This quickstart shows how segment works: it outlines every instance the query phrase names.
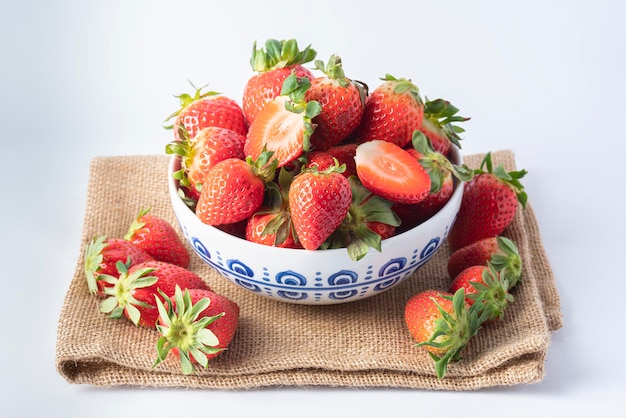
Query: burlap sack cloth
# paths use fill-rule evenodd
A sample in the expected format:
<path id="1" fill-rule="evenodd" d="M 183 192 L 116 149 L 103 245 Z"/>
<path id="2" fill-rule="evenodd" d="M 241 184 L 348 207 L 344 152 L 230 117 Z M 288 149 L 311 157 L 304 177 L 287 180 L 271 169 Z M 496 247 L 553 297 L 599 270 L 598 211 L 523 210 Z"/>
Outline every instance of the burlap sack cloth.
<path id="1" fill-rule="evenodd" d="M 206 280 L 214 290 L 235 300 L 241 308 L 240 324 L 229 350 L 211 361 L 208 369 L 200 369 L 196 375 L 182 375 L 176 358 L 172 358 L 153 369 L 157 330 L 136 327 L 128 320 L 112 320 L 98 311 L 99 300 L 89 294 L 83 271 L 83 245 L 58 323 L 56 365 L 60 374 L 71 383 L 84 383 L 100 386 L 130 385 L 144 387 L 173 387 L 219 389 L 244 389 L 274 386 L 387 387 L 427 389 L 466 390 L 538 382 L 545 374 L 544 363 L 552 332 L 562 326 L 559 298 L 550 265 L 546 256 L 532 208 L 529 204 L 523 212 L 520 208 L 514 223 L 505 234 L 519 245 L 525 268 L 523 282 L 514 292 L 515 300 L 502 321 L 485 326 L 464 350 L 462 361 L 450 365 L 443 381 L 436 378 L 432 361 L 422 349 L 416 348 L 403 323 L 403 307 L 410 296 L 428 288 L 445 289 L 449 282 L 446 272 L 446 262 L 451 250 L 446 245 L 411 278 L 387 292 L 362 301 L 330 306 L 302 306 L 269 300 L 240 289 L 218 275 L 194 256 L 190 268 Z M 95 235 L 122 237 L 137 212 L 143 207 L 152 207 L 152 213 L 170 221 L 178 228 L 170 206 L 166 183 L 168 156 L 147 156 L 98 157 L 92 160 L 82 242 L 87 242 Z M 493 153 L 494 163 L 503 162 L 509 170 L 515 166 L 513 153 L 506 150 Z M 482 159 L 482 155 L 465 156 L 466 164 L 476 167 Z"/>

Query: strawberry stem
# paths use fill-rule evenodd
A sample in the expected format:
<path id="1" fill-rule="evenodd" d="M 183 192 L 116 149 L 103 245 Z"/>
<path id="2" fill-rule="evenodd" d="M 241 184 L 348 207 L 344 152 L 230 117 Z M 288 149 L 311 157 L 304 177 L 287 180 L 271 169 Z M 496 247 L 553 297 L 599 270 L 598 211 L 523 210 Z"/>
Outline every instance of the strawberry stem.
<path id="1" fill-rule="evenodd" d="M 483 321 L 478 316 L 479 311 L 476 303 L 468 308 L 465 301 L 465 291 L 462 287 L 452 296 L 453 310 L 452 314 L 445 311 L 437 301 L 433 298 L 441 317 L 435 321 L 435 329 L 429 340 L 421 343 L 416 344 L 416 346 L 428 346 L 445 350 L 445 352 L 441 357 L 429 352 L 431 357 L 435 362 L 435 366 L 436 374 L 439 379 L 443 378 L 447 372 L 447 367 L 451 360 L 459 361 L 462 350 L 473 336 L 478 332 Z"/>
<path id="2" fill-rule="evenodd" d="M 223 312 L 214 316 L 204 316 L 198 319 L 201 313 L 210 306 L 210 298 L 202 298 L 193 304 L 188 288 L 183 291 L 177 284 L 174 295 L 174 301 L 161 292 L 161 296 L 165 299 L 165 304 L 155 294 L 155 300 L 159 314 L 160 323 L 155 326 L 161 335 L 157 342 L 157 358 L 153 364 L 153 368 L 165 360 L 171 349 L 177 349 L 183 374 L 189 374 L 193 372 L 192 359 L 204 367 L 208 367 L 208 360 L 207 355 L 216 354 L 224 349 L 218 348 L 219 342 L 217 336 L 206 327 L 225 315 Z"/>

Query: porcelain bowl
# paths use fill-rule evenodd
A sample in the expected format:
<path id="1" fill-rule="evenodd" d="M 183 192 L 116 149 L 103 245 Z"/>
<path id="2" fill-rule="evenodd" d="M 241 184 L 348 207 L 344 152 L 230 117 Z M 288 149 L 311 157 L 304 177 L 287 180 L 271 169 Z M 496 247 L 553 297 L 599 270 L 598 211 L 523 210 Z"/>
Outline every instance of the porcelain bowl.
<path id="1" fill-rule="evenodd" d="M 352 260 L 345 249 L 319 250 L 290 249 L 267 246 L 247 241 L 201 222 L 177 194 L 178 182 L 172 178 L 172 173 L 180 168 L 180 158 L 172 157 L 169 163 L 168 180 L 169 193 L 173 209 L 185 237 L 197 255 L 207 264 L 235 285 L 266 298 L 296 304 L 319 305 L 337 304 L 355 301 L 374 296 L 390 289 L 407 279 L 429 260 L 443 244 L 456 217 L 462 198 L 463 188 L 457 184 L 449 202 L 431 218 L 414 228 L 383 241 L 381 253 L 371 248 L 366 256 L 356 262 Z M 452 159 L 459 164 L 461 159 L 458 149 L 453 149 Z"/>

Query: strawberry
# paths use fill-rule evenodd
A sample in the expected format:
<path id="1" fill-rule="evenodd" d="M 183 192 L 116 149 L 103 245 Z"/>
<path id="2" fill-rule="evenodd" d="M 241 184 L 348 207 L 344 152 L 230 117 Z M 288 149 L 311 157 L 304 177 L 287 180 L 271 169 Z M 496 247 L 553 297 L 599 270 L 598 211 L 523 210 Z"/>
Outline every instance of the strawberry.
<path id="1" fill-rule="evenodd" d="M 489 262 L 500 275 L 508 280 L 510 288 L 516 286 L 521 278 L 522 272 L 522 261 L 515 243 L 509 239 L 501 236 L 496 236 L 483 239 L 463 247 L 453 252 L 448 260 L 447 267 L 449 277 L 454 278 L 462 271 L 471 266 L 479 265 L 486 266 Z"/>
<path id="2" fill-rule="evenodd" d="M 139 247 L 132 243 L 124 239 L 119 238 L 107 239 L 104 235 L 93 239 L 86 247 L 84 258 L 84 269 L 87 282 L 90 293 L 100 296 L 104 296 L 104 287 L 107 285 L 105 281 L 98 280 L 98 276 L 102 274 L 118 277 L 117 263 L 120 262 L 133 265 L 154 259 L 149 254 Z"/>
<path id="3" fill-rule="evenodd" d="M 321 248 L 346 248 L 351 259 L 358 260 L 366 255 L 370 246 L 380 252 L 382 240 L 395 235 L 395 228 L 400 225 L 400 220 L 391 209 L 392 203 L 372 193 L 360 183 L 357 177 L 352 176 L 348 178 L 351 188 L 352 200 L 347 214 L 339 226 Z"/>
<path id="4" fill-rule="evenodd" d="M 161 294 L 172 296 L 177 285 L 183 288 L 211 290 L 209 286 L 197 275 L 191 271 L 179 266 L 161 261 L 153 260 L 130 266 L 121 262 L 117 263 L 119 276 L 100 275 L 100 280 L 104 280 L 109 286 L 105 287 L 104 291 L 107 297 L 100 305 L 100 312 L 109 313 L 111 318 L 117 319 L 123 316 L 131 320 L 134 324 L 153 328 L 159 315 L 155 303 L 155 295 L 158 299 Z"/>
<path id="5" fill-rule="evenodd" d="M 153 368 L 165 360 L 170 351 L 180 359 L 182 374 L 189 374 L 193 372 L 193 363 L 197 363 L 206 368 L 210 359 L 215 357 L 227 349 L 236 332 L 239 321 L 239 307 L 234 301 L 208 290 L 198 289 L 187 289 L 183 290 L 177 286 L 172 297 L 164 297 L 164 302 L 156 298 L 160 318 L 155 326 L 161 335 L 157 343 L 157 358 Z"/>
<path id="6" fill-rule="evenodd" d="M 272 158 L 272 152 L 264 152 L 255 162 L 249 156 L 245 161 L 237 158 L 231 158 L 221 161 L 211 168 L 205 178 L 202 189 L 196 208 L 196 214 L 201 221 L 208 225 L 216 225 L 237 223 L 246 219 L 259 210 L 263 203 L 265 191 L 265 184 L 273 179 L 276 163 L 269 163 L 269 159 Z"/>
<path id="7" fill-rule="evenodd" d="M 242 135 L 246 135 L 247 129 L 247 125 L 241 107 L 232 99 L 213 91 L 203 93 L 201 88 L 196 88 L 192 85 L 195 90 L 194 97 L 186 93 L 176 96 L 180 101 L 180 108 L 170 115 L 165 121 L 174 120 L 171 125 L 166 126 L 166 129 L 173 129 L 175 139 L 180 141 L 179 131 L 179 127 L 183 127 L 187 132 L 190 139 L 194 138 L 199 130 L 211 126 L 220 127 L 230 129 Z"/>
<path id="8" fill-rule="evenodd" d="M 246 226 L 245 239 L 249 241 L 264 245 L 273 246 L 284 248 L 302 248 L 295 237 L 295 232 L 292 225 L 289 212 L 285 211 L 271 212 L 273 211 L 262 211 L 253 215 L 249 218 Z"/>
<path id="9" fill-rule="evenodd" d="M 331 55 L 326 66 L 322 60 L 315 60 L 316 69 L 320 70 L 325 75 L 311 80 L 311 86 L 306 92 L 305 101 L 317 101 L 322 106 L 322 112 L 312 120 L 317 125 L 311 137 L 311 148 L 317 150 L 324 150 L 343 141 L 356 130 L 360 123 L 365 107 L 365 101 L 368 93 L 367 86 L 362 83 L 351 80 L 345 76 L 340 57 L 336 55 Z"/>
<path id="10" fill-rule="evenodd" d="M 345 143 L 347 144 L 342 144 L 331 147 L 325 151 L 325 152 L 333 157 L 338 161 L 340 165 L 345 165 L 345 171 L 343 172 L 344 176 L 348 177 L 352 175 L 357 176 L 356 168 L 356 164 L 354 158 L 356 154 L 356 150 L 359 144 L 353 143 Z"/>
<path id="11" fill-rule="evenodd" d="M 396 203 L 392 208 L 402 220 L 402 231 L 409 229 L 425 221 L 435 215 L 450 199 L 454 190 L 454 181 L 453 177 L 461 181 L 469 181 L 474 173 L 465 165 L 460 166 L 452 163 L 445 155 L 433 149 L 429 139 L 420 131 L 416 130 L 413 134 L 412 141 L 412 147 L 406 148 L 407 152 L 414 156 L 428 173 L 431 180 L 431 188 L 427 197 L 419 203 L 413 204 Z"/>
<path id="12" fill-rule="evenodd" d="M 319 171 L 323 171 L 328 168 L 336 165 L 338 161 L 329 153 L 325 151 L 312 151 L 306 155 L 306 163 L 305 167 L 308 168 L 316 167 Z"/>
<path id="13" fill-rule="evenodd" d="M 264 203 L 265 207 L 250 217 L 247 221 L 245 233 L 245 239 L 249 241 L 265 245 L 287 248 L 302 248 L 297 238 L 293 225 L 289 208 L 288 194 L 293 177 L 292 173 L 283 168 L 279 171 L 278 182 L 267 183 L 266 195 Z"/>
<path id="14" fill-rule="evenodd" d="M 414 130 L 421 128 L 424 108 L 423 102 L 419 94 L 419 88 L 409 80 L 402 78 L 396 78 L 388 74 L 380 80 L 384 81 L 367 97 L 364 113 L 358 131 L 358 142 L 364 142 L 377 139 L 391 142 L 401 147 L 405 147 L 411 140 Z"/>
<path id="15" fill-rule="evenodd" d="M 143 209 L 138 214 L 125 235 L 124 238 L 142 249 L 157 260 L 166 262 L 187 268 L 190 262 L 190 254 L 174 228 L 171 224 L 162 218 L 149 213 L 151 209 Z"/>
<path id="16" fill-rule="evenodd" d="M 174 177 L 180 181 L 180 185 L 188 190 L 190 199 L 198 200 L 202 184 L 207 173 L 216 163 L 228 158 L 234 158 L 245 159 L 243 148 L 246 140 L 245 136 L 229 129 L 217 127 L 207 127 L 198 131 L 193 141 L 189 139 L 183 127 L 180 134 L 181 140 L 169 143 L 166 147 L 166 153 L 181 156 L 181 171 L 174 173 Z"/>
<path id="17" fill-rule="evenodd" d="M 418 203 L 426 198 L 431 188 L 431 180 L 427 172 L 417 160 L 405 150 L 391 142 L 380 140 L 373 140 L 361 144 L 356 148 L 355 161 L 357 174 L 363 185 L 373 193 L 393 202 L 400 203 Z"/>
<path id="18" fill-rule="evenodd" d="M 315 101 L 308 102 L 304 99 L 305 93 L 310 86 L 310 81 L 306 78 L 298 78 L 294 73 L 286 78 L 280 95 L 267 102 L 265 106 L 257 115 L 254 121 L 250 126 L 244 149 L 245 154 L 256 160 L 264 150 L 273 151 L 279 167 L 285 166 L 292 162 L 304 152 L 310 150 L 310 138 L 315 128 L 311 120 L 321 112 L 321 106 Z"/>
<path id="19" fill-rule="evenodd" d="M 350 207 L 352 199 L 351 187 L 349 181 L 340 172 L 341 168 L 333 167 L 323 171 L 312 169 L 306 169 L 300 172 L 293 180 L 288 195 L 292 221 L 300 243 L 306 250 L 317 250 L 341 223 L 346 216 Z"/>
<path id="20" fill-rule="evenodd" d="M 464 185 L 464 194 L 457 217 L 448 237 L 448 241 L 453 251 L 485 238 L 501 235 L 514 219 L 518 203 L 524 208 L 528 199 L 520 180 L 527 173 L 526 170 L 506 172 L 502 164 L 493 169 L 491 159 L 491 154 L 487 153 L 481 164 L 481 168 L 474 171 L 474 177 Z"/>
<path id="21" fill-rule="evenodd" d="M 514 302 L 514 297 L 508 292 L 509 284 L 507 280 L 501 277 L 492 265 L 481 265 L 471 266 L 463 270 L 455 276 L 448 289 L 449 293 L 454 293 L 460 289 L 464 290 L 467 304 L 473 305 L 476 300 L 480 300 L 479 314 L 481 323 L 494 321 L 500 319 L 504 314 L 509 303 Z"/>
<path id="22" fill-rule="evenodd" d="M 480 324 L 476 308 L 469 306 L 466 302 L 463 288 L 453 294 L 430 289 L 419 293 L 411 297 L 405 305 L 404 317 L 406 325 L 413 338 L 417 341 L 416 345 L 425 348 L 435 362 L 436 375 L 440 379 L 444 377 L 447 371 L 447 366 L 451 360 L 458 360 L 463 349 L 480 328 Z"/>
<path id="23" fill-rule="evenodd" d="M 471 119 L 457 115 L 459 110 L 443 98 L 425 102 L 423 117 L 420 131 L 426 135 L 432 144 L 434 149 L 444 155 L 448 155 L 451 145 L 453 144 L 460 148 L 460 138 L 458 134 L 464 132 L 463 128 L 453 124 L 455 122 L 463 122 Z"/>
<path id="24" fill-rule="evenodd" d="M 242 106 L 246 121 L 250 126 L 254 121 L 258 113 L 264 108 L 266 104 L 280 94 L 284 80 L 293 73 L 298 78 L 305 77 L 312 80 L 314 77 L 311 71 L 302 65 L 311 61 L 316 57 L 316 51 L 307 46 L 304 50 L 300 51 L 295 40 L 280 41 L 271 39 L 265 42 L 265 47 L 257 50 L 255 41 L 253 48 L 250 64 L 253 70 L 258 73 L 251 77 L 247 82 L 243 93 Z"/>

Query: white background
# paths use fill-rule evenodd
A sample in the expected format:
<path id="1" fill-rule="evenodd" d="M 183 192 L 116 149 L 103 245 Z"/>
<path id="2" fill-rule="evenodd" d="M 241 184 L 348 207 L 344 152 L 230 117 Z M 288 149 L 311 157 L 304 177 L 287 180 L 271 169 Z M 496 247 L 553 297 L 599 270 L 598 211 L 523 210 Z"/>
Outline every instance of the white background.
<path id="1" fill-rule="evenodd" d="M 618 401 L 624 396 L 626 368 L 623 351 L 624 319 L 621 292 L 623 281 L 623 222 L 624 80 L 625 3 L 618 1 L 413 1 L 407 4 L 381 1 L 344 2 L 319 0 L 314 2 L 280 1 L 37 1 L 3 2 L 0 14 L 0 135 L 5 163 L 1 209 L 2 302 L 0 306 L 0 404 L 6 417 L 164 416 L 173 413 L 221 416 L 388 416 L 394 413 L 427 416 L 450 416 L 465 413 L 476 416 L 625 416 Z M 79 255 L 90 159 L 103 155 L 161 154 L 171 133 L 162 129 L 162 120 L 178 106 L 174 94 L 191 91 L 187 79 L 240 100 L 244 83 L 252 74 L 248 62 L 254 39 L 263 42 L 268 38 L 296 38 L 302 47 L 311 43 L 322 59 L 339 52 L 348 75 L 374 86 L 386 72 L 413 79 L 430 98 L 447 97 L 467 117 L 464 154 L 507 148 L 515 150 L 518 166 L 530 171 L 524 182 L 539 223 L 560 292 L 565 326 L 554 334 L 546 365 L 547 375 L 541 384 L 463 393 L 389 389 L 278 388 L 237 392 L 116 388 L 108 389 L 69 384 L 55 371 L 56 322 Z"/>

